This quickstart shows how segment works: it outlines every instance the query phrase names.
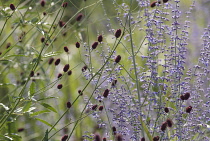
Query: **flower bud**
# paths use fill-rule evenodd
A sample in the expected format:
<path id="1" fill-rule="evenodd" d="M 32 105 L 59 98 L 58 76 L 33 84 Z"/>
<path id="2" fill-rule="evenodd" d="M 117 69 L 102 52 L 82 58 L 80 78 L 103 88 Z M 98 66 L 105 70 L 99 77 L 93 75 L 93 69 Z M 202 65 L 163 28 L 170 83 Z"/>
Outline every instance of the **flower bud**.
<path id="1" fill-rule="evenodd" d="M 79 13 L 76 19 L 76 21 L 80 21 L 82 19 L 83 15 L 82 13 Z"/>
<path id="2" fill-rule="evenodd" d="M 54 59 L 55 58 L 50 58 L 48 64 L 51 65 L 53 63 Z"/>
<path id="3" fill-rule="evenodd" d="M 121 58 L 121 56 L 119 55 L 115 58 L 115 62 L 118 63 L 120 62 Z"/>
<path id="4" fill-rule="evenodd" d="M 68 52 L 69 50 L 67 46 L 65 46 L 64 49 L 65 52 Z"/>
<path id="5" fill-rule="evenodd" d="M 192 106 L 188 106 L 186 109 L 186 112 L 189 113 L 191 112 L 192 108 Z"/>
<path id="6" fill-rule="evenodd" d="M 98 42 L 102 42 L 103 40 L 103 39 L 102 35 L 99 35 L 98 38 Z"/>
<path id="7" fill-rule="evenodd" d="M 98 42 L 94 42 L 92 45 L 92 49 L 96 49 L 97 45 L 98 47 Z"/>
<path id="8" fill-rule="evenodd" d="M 77 48 L 80 48 L 80 43 L 79 42 L 75 42 L 77 43 L 75 44 Z"/>
<path id="9" fill-rule="evenodd" d="M 58 90 L 59 89 L 62 89 L 63 85 L 62 87 L 62 84 L 61 84 L 57 85 Z"/>
<path id="10" fill-rule="evenodd" d="M 10 9 L 14 11 L 16 9 L 14 5 L 15 4 L 10 4 Z"/>
<path id="11" fill-rule="evenodd" d="M 103 94 L 103 95 L 106 99 L 109 93 L 109 91 L 110 90 L 106 89 Z"/>
<path id="12" fill-rule="evenodd" d="M 67 108 L 71 108 L 71 103 L 69 102 L 67 102 L 66 106 L 67 104 Z"/>
<path id="13" fill-rule="evenodd" d="M 68 139 L 68 135 L 64 135 L 61 139 L 61 141 L 66 141 Z"/>
<path id="14" fill-rule="evenodd" d="M 117 29 L 119 30 L 116 30 L 115 35 L 116 38 L 119 38 L 121 35 L 121 29 Z"/>
<path id="15" fill-rule="evenodd" d="M 60 58 L 58 58 L 55 62 L 56 67 L 58 64 L 59 66 L 60 61 Z"/>
<path id="16" fill-rule="evenodd" d="M 69 70 L 70 66 L 69 64 L 66 64 L 63 69 L 64 72 L 67 72 Z"/>

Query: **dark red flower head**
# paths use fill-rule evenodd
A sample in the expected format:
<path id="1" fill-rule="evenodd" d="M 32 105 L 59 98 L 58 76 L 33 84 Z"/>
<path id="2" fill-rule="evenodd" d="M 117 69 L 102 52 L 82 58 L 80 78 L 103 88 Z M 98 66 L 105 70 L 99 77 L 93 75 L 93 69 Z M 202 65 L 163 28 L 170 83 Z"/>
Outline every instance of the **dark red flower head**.
<path id="1" fill-rule="evenodd" d="M 99 35 L 98 38 L 98 42 L 102 42 L 103 40 L 103 39 L 102 35 Z"/>
<path id="2" fill-rule="evenodd" d="M 66 106 L 67 104 L 67 108 L 71 108 L 71 102 L 67 102 Z"/>
<path id="3" fill-rule="evenodd" d="M 162 123 L 160 130 L 161 129 L 163 131 L 165 131 L 167 127 L 167 122 L 166 122 Z"/>
<path id="4" fill-rule="evenodd" d="M 67 72 L 69 70 L 70 66 L 69 64 L 66 64 L 63 69 L 64 72 Z"/>
<path id="5" fill-rule="evenodd" d="M 141 141 L 145 141 L 145 138 L 143 137 L 142 136 Z"/>
<path id="6" fill-rule="evenodd" d="M 16 9 L 14 5 L 15 4 L 10 4 L 10 9 L 14 11 Z"/>
<path id="7" fill-rule="evenodd" d="M 57 85 L 58 90 L 59 89 L 62 89 L 63 85 L 62 87 L 62 84 L 61 84 Z"/>
<path id="8" fill-rule="evenodd" d="M 166 120 L 168 127 L 172 127 L 173 125 L 173 121 L 170 119 L 168 119 Z"/>
<path id="9" fill-rule="evenodd" d="M 115 62 L 118 63 L 120 62 L 121 58 L 121 56 L 119 55 L 115 58 Z"/>
<path id="10" fill-rule="evenodd" d="M 167 114 L 169 112 L 169 108 L 167 107 L 165 107 L 164 110 Z"/>
<path id="11" fill-rule="evenodd" d="M 116 30 L 115 35 L 116 38 L 119 38 L 121 35 L 121 29 L 117 29 L 119 30 Z"/>
<path id="12" fill-rule="evenodd" d="M 75 42 L 77 43 L 75 44 L 77 48 L 80 48 L 80 43 L 79 42 Z"/>
<path id="13" fill-rule="evenodd" d="M 103 94 L 103 95 L 106 99 L 109 93 L 109 91 L 110 90 L 106 89 Z"/>
<path id="14" fill-rule="evenodd" d="M 43 8 L 44 7 L 46 3 L 45 0 L 41 0 L 40 4 Z"/>
<path id="15" fill-rule="evenodd" d="M 82 19 L 83 15 L 82 13 L 79 13 L 76 19 L 78 21 L 80 21 Z"/>
<path id="16" fill-rule="evenodd" d="M 99 134 L 95 134 L 94 138 L 95 140 L 93 141 L 101 141 L 101 138 Z"/>
<path id="17" fill-rule="evenodd" d="M 48 63 L 49 65 L 53 63 L 54 59 L 55 58 L 50 58 Z"/>
<path id="18" fill-rule="evenodd" d="M 169 1 L 167 0 L 163 0 L 163 3 L 167 3 Z"/>
<path id="19" fill-rule="evenodd" d="M 68 135 L 64 135 L 63 137 L 62 135 L 61 141 L 66 141 L 68 139 Z"/>
<path id="20" fill-rule="evenodd" d="M 86 65 L 82 68 L 82 72 L 85 72 L 86 71 L 88 67 Z"/>
<path id="21" fill-rule="evenodd" d="M 64 51 L 66 52 L 70 51 L 69 50 L 67 46 L 64 46 Z"/>
<path id="22" fill-rule="evenodd" d="M 186 112 L 189 113 L 191 112 L 192 108 L 192 106 L 188 106 L 186 109 Z"/>
<path id="23" fill-rule="evenodd" d="M 117 81 L 117 79 L 116 79 L 114 80 L 113 80 L 111 85 L 114 87 L 116 85 Z"/>
<path id="24" fill-rule="evenodd" d="M 98 47 L 98 42 L 94 42 L 92 45 L 92 49 L 96 49 L 97 45 Z"/>
<path id="25" fill-rule="evenodd" d="M 100 112 L 101 111 L 103 110 L 103 106 L 101 106 L 98 108 Z"/>
<path id="26" fill-rule="evenodd" d="M 94 110 L 96 110 L 98 106 L 99 105 L 93 105 L 91 109 Z"/>
<path id="27" fill-rule="evenodd" d="M 116 137 L 116 141 L 123 141 L 122 135 L 120 134 L 119 133 Z"/>
<path id="28" fill-rule="evenodd" d="M 184 94 L 184 100 L 188 100 L 190 96 L 190 92 L 189 94 L 188 92 Z"/>
<path id="29" fill-rule="evenodd" d="M 58 58 L 55 62 L 56 67 L 58 64 L 59 66 L 60 61 L 60 58 Z"/>
<path id="30" fill-rule="evenodd" d="M 65 1 L 62 5 L 62 7 L 65 7 L 63 8 L 67 7 L 68 3 L 66 2 Z"/>

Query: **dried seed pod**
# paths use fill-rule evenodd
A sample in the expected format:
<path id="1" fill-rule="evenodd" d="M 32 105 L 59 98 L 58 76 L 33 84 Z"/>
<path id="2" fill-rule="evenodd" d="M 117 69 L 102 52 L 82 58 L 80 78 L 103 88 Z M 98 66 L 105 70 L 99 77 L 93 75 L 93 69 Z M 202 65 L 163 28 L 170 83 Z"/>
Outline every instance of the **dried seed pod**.
<path id="1" fill-rule="evenodd" d="M 109 93 L 109 91 L 110 90 L 106 89 L 103 94 L 103 95 L 106 99 Z"/>
<path id="2" fill-rule="evenodd" d="M 121 35 L 121 29 L 117 29 L 119 30 L 116 30 L 115 35 L 116 38 L 119 38 Z"/>
<path id="3" fill-rule="evenodd" d="M 191 112 L 192 108 L 192 106 L 188 106 L 186 109 L 186 112 L 189 113 Z"/>
<path id="4" fill-rule="evenodd" d="M 92 45 L 92 49 L 96 49 L 97 45 L 98 47 L 98 42 L 94 42 Z"/>
<path id="5" fill-rule="evenodd" d="M 58 64 L 59 66 L 60 61 L 60 58 L 58 58 L 55 62 L 56 67 Z"/>
<path id="6" fill-rule="evenodd" d="M 77 48 L 80 48 L 80 43 L 79 42 L 75 42 L 77 43 L 75 44 Z"/>
<path id="7" fill-rule="evenodd" d="M 62 135 L 61 141 L 66 141 L 68 139 L 68 135 L 67 134 L 63 136 Z"/>
<path id="8" fill-rule="evenodd" d="M 121 56 L 119 55 L 115 58 L 115 62 L 118 63 L 120 62 L 121 58 Z"/>
<path id="9" fill-rule="evenodd" d="M 62 74 L 60 72 L 57 77 L 58 78 L 62 77 Z"/>
<path id="10" fill-rule="evenodd" d="M 43 36 L 41 39 L 42 44 L 45 40 L 45 38 Z"/>
<path id="11" fill-rule="evenodd" d="M 167 122 L 166 122 L 162 123 L 160 130 L 161 129 L 163 131 L 165 131 L 167 127 Z"/>
<path id="12" fill-rule="evenodd" d="M 93 105 L 91 109 L 94 110 L 96 110 L 98 106 L 99 105 Z"/>
<path id="13" fill-rule="evenodd" d="M 53 63 L 54 59 L 55 58 L 50 58 L 48 64 L 51 65 Z"/>
<path id="14" fill-rule="evenodd" d="M 103 39 L 102 35 L 99 35 L 98 38 L 98 42 L 102 42 L 103 40 Z"/>
<path id="15" fill-rule="evenodd" d="M 116 137 L 116 141 L 122 141 L 123 139 L 121 134 L 118 134 Z"/>
<path id="16" fill-rule="evenodd" d="M 166 113 L 169 113 L 169 108 L 167 107 L 165 107 L 164 110 Z"/>
<path id="17" fill-rule="evenodd" d="M 67 102 L 67 105 L 66 103 L 67 108 L 71 108 L 71 102 Z"/>
<path id="18" fill-rule="evenodd" d="M 66 8 L 68 4 L 69 3 L 65 2 L 62 4 L 62 7 Z"/>
<path id="19" fill-rule="evenodd" d="M 67 46 L 64 46 L 64 51 L 66 52 L 70 51 L 69 50 Z"/>
<path id="20" fill-rule="evenodd" d="M 145 138 L 143 137 L 142 136 L 141 141 L 145 141 Z"/>
<path id="21" fill-rule="evenodd" d="M 82 13 L 79 13 L 76 19 L 76 21 L 80 21 L 82 19 L 83 15 Z"/>
<path id="22" fill-rule="evenodd" d="M 14 5 L 15 4 L 10 4 L 10 9 L 14 11 L 16 9 Z"/>
<path id="23" fill-rule="evenodd" d="M 100 112 L 101 111 L 103 110 L 103 106 L 101 106 L 98 108 Z"/>
<path id="24" fill-rule="evenodd" d="M 40 4 L 43 8 L 44 7 L 46 3 L 45 0 L 41 0 Z"/>
<path id="25" fill-rule="evenodd" d="M 85 72 L 87 70 L 87 66 L 86 65 L 82 68 L 82 72 Z"/>
<path id="26" fill-rule="evenodd" d="M 171 119 L 167 119 L 166 122 L 169 128 L 170 126 L 170 129 L 173 125 L 173 121 Z"/>
<path id="27" fill-rule="evenodd" d="M 64 72 L 67 72 L 69 70 L 70 66 L 69 64 L 66 64 L 63 69 Z"/>
<path id="28" fill-rule="evenodd" d="M 72 73 L 71 69 L 70 72 L 69 70 L 67 74 L 69 75 L 73 74 Z"/>
<path id="29" fill-rule="evenodd" d="M 58 90 L 59 89 L 62 89 L 63 85 L 62 87 L 62 84 L 61 84 L 57 85 Z"/>
<path id="30" fill-rule="evenodd" d="M 95 134 L 94 138 L 95 140 L 93 141 L 101 141 L 101 138 L 99 134 Z"/>
<path id="31" fill-rule="evenodd" d="M 188 100 L 190 96 L 190 92 L 189 94 L 188 92 L 184 94 L 184 100 Z"/>

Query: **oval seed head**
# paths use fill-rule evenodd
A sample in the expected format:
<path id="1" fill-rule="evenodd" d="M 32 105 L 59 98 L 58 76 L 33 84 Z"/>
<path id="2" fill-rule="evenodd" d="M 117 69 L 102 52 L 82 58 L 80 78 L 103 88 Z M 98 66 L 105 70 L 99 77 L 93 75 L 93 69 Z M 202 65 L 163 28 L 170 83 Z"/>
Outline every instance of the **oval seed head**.
<path id="1" fill-rule="evenodd" d="M 95 105 L 93 105 L 91 109 L 94 110 L 96 110 L 98 106 L 97 104 Z"/>
<path id="2" fill-rule="evenodd" d="M 101 141 L 101 138 L 99 134 L 95 134 L 94 138 L 95 140 L 93 141 Z"/>
<path id="3" fill-rule="evenodd" d="M 171 119 L 167 119 L 166 122 L 169 128 L 170 126 L 170 129 L 173 125 L 173 121 Z"/>
<path id="4" fill-rule="evenodd" d="M 72 74 L 72 71 L 70 69 L 67 74 L 70 75 Z"/>
<path id="5" fill-rule="evenodd" d="M 101 106 L 98 108 L 100 112 L 101 111 L 103 110 L 103 106 Z"/>
<path id="6" fill-rule="evenodd" d="M 68 139 L 68 135 L 67 134 L 63 136 L 62 135 L 61 141 L 66 141 Z"/>
<path id="7" fill-rule="evenodd" d="M 71 108 L 71 102 L 67 102 L 67 105 L 66 103 L 67 108 Z"/>
<path id="8" fill-rule="evenodd" d="M 54 59 L 55 58 L 50 58 L 48 64 L 51 65 L 53 63 Z"/>
<path id="9" fill-rule="evenodd" d="M 69 70 L 70 66 L 69 64 L 66 64 L 63 69 L 64 72 L 67 72 Z"/>
<path id="10" fill-rule="evenodd" d="M 58 90 L 59 89 L 62 89 L 63 85 L 62 87 L 62 84 L 61 84 L 57 85 Z"/>
<path id="11" fill-rule="evenodd" d="M 163 0 L 163 3 L 167 3 L 169 1 L 167 0 Z"/>
<path id="12" fill-rule="evenodd" d="M 67 46 L 65 46 L 64 49 L 65 52 L 68 52 L 69 50 Z"/>
<path id="13" fill-rule="evenodd" d="M 117 29 L 119 30 L 116 30 L 115 35 L 116 38 L 119 38 L 121 35 L 121 29 Z"/>
<path id="14" fill-rule="evenodd" d="M 92 49 L 96 49 L 97 45 L 98 47 L 98 42 L 94 42 L 92 45 Z"/>
<path id="15" fill-rule="evenodd" d="M 62 7 L 66 8 L 68 4 L 69 3 L 65 2 L 62 4 Z"/>
<path id="16" fill-rule="evenodd" d="M 15 4 L 10 4 L 10 9 L 14 11 L 16 9 L 14 5 Z"/>
<path id="17" fill-rule="evenodd" d="M 102 35 L 99 35 L 98 38 L 98 42 L 102 42 L 103 40 L 103 39 Z"/>
<path id="18" fill-rule="evenodd" d="M 155 136 L 157 137 L 153 137 L 153 141 L 158 141 L 159 140 L 159 136 Z"/>
<path id="19" fill-rule="evenodd" d="M 190 96 L 190 93 L 185 93 L 184 96 L 184 100 L 188 100 Z"/>
<path id="20" fill-rule="evenodd" d="M 85 72 L 87 70 L 87 66 L 86 65 L 82 68 L 82 72 Z"/>
<path id="21" fill-rule="evenodd" d="M 45 38 L 43 36 L 41 39 L 42 44 L 45 40 Z"/>
<path id="22" fill-rule="evenodd" d="M 62 21 L 59 21 L 59 26 L 62 27 L 66 24 Z"/>
<path id="23" fill-rule="evenodd" d="M 43 8 L 44 7 L 46 3 L 45 0 L 41 0 L 40 4 Z"/>
<path id="24" fill-rule="evenodd" d="M 185 100 L 185 99 L 184 95 L 181 95 L 180 98 L 181 100 Z"/>
<path id="25" fill-rule="evenodd" d="M 109 93 L 109 91 L 110 90 L 106 89 L 103 94 L 103 95 L 106 99 Z"/>
<path id="26" fill-rule="evenodd" d="M 116 135 L 116 127 L 114 126 L 113 125 L 112 130 L 114 135 Z"/>
<path id="27" fill-rule="evenodd" d="M 80 21 L 82 19 L 83 15 L 82 13 L 79 13 L 76 19 L 76 21 Z"/>
<path id="28" fill-rule="evenodd" d="M 58 64 L 59 66 L 60 61 L 60 58 L 58 58 L 55 62 L 56 67 Z"/>
<path id="29" fill-rule="evenodd" d="M 62 77 L 62 74 L 60 72 L 57 77 L 58 78 Z"/>
<path id="30" fill-rule="evenodd" d="M 167 127 L 167 122 L 163 122 L 165 123 L 162 123 L 161 128 L 162 131 L 165 131 Z"/>
<path id="31" fill-rule="evenodd" d="M 152 6 L 152 8 L 156 6 L 157 1 L 155 1 L 151 3 L 150 6 L 151 8 Z M 160 0 L 158 3 L 161 4 Z"/>
<path id="32" fill-rule="evenodd" d="M 77 48 L 80 48 L 80 43 L 79 42 L 75 42 L 77 43 L 75 44 Z"/>
<path id="33" fill-rule="evenodd" d="M 143 137 L 142 136 L 141 141 L 145 141 L 145 138 Z"/>
<path id="34" fill-rule="evenodd" d="M 167 107 L 165 107 L 164 110 L 166 113 L 169 113 L 169 108 Z"/>
<path id="35" fill-rule="evenodd" d="M 186 109 L 186 112 L 189 113 L 191 112 L 192 108 L 192 106 L 188 106 Z"/>
<path id="36" fill-rule="evenodd" d="M 123 141 L 122 135 L 120 134 L 119 133 L 116 137 L 116 141 Z"/>
<path id="37" fill-rule="evenodd" d="M 107 141 L 107 140 L 104 136 L 103 141 Z"/>
<path id="38" fill-rule="evenodd" d="M 115 62 L 118 63 L 120 62 L 121 58 L 121 56 L 119 55 L 115 58 Z"/>
<path id="39" fill-rule="evenodd" d="M 31 71 L 30 73 L 30 77 L 33 77 L 34 75 L 34 71 Z"/>

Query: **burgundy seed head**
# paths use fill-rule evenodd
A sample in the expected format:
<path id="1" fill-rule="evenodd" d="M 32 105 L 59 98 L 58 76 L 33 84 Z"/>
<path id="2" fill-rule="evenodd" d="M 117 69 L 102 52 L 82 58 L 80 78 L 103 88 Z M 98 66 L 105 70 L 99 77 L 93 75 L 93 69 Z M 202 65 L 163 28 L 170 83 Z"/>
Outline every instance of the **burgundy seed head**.
<path id="1" fill-rule="evenodd" d="M 34 75 L 34 71 L 31 71 L 30 73 L 30 77 L 33 77 Z"/>
<path id="2" fill-rule="evenodd" d="M 165 123 L 162 123 L 161 128 L 162 131 L 165 131 L 167 127 L 167 122 L 163 122 Z"/>
<path id="3" fill-rule="evenodd" d="M 62 74 L 60 72 L 57 77 L 58 78 L 62 77 Z"/>
<path id="4" fill-rule="evenodd" d="M 81 90 L 78 90 L 79 95 L 82 96 L 83 94 Z"/>
<path id="5" fill-rule="evenodd" d="M 98 38 L 98 42 L 102 42 L 103 40 L 103 39 L 102 35 L 99 35 Z"/>
<path id="6" fill-rule="evenodd" d="M 167 107 L 165 107 L 164 110 L 167 114 L 169 112 L 169 108 Z"/>
<path id="7" fill-rule="evenodd" d="M 44 17 L 47 13 L 45 12 L 43 12 Z"/>
<path id="8" fill-rule="evenodd" d="M 59 26 L 62 27 L 66 24 L 62 21 L 59 21 Z"/>
<path id="9" fill-rule="evenodd" d="M 82 68 L 82 72 L 85 72 L 87 70 L 87 66 L 86 65 Z"/>
<path id="10" fill-rule="evenodd" d="M 114 126 L 113 125 L 112 130 L 114 135 L 116 135 L 116 127 Z"/>
<path id="11" fill-rule="evenodd" d="M 119 55 L 115 58 L 115 62 L 118 63 L 120 62 L 121 58 L 121 56 Z"/>
<path id="12" fill-rule="evenodd" d="M 97 45 L 98 47 L 98 42 L 94 42 L 92 45 L 92 49 L 96 49 Z"/>
<path id="13" fill-rule="evenodd" d="M 184 96 L 184 100 L 188 100 L 190 96 L 190 93 L 185 93 Z"/>
<path id="14" fill-rule="evenodd" d="M 186 109 L 186 112 L 189 113 L 191 112 L 192 108 L 192 106 L 188 106 Z"/>
<path id="15" fill-rule="evenodd" d="M 181 95 L 180 98 L 181 100 L 185 100 L 185 99 L 184 95 Z"/>
<path id="16" fill-rule="evenodd" d="M 156 6 L 157 1 L 155 1 L 150 4 L 150 5 L 152 8 Z M 160 0 L 158 3 L 161 4 Z"/>
<path id="17" fill-rule="evenodd" d="M 16 131 L 21 132 L 25 130 L 26 129 L 22 128 L 18 128 L 18 130 Z"/>
<path id="18" fill-rule="evenodd" d="M 114 87 L 116 85 L 117 81 L 117 79 L 113 80 L 113 81 L 111 85 Z"/>
<path id="19" fill-rule="evenodd" d="M 65 2 L 62 4 L 62 7 L 66 8 L 68 4 L 69 3 Z"/>
<path id="20" fill-rule="evenodd" d="M 91 109 L 94 110 L 96 110 L 98 106 L 99 105 L 93 105 Z"/>
<path id="21" fill-rule="evenodd" d="M 93 141 L 101 141 L 101 138 L 99 134 L 95 134 L 94 138 L 95 140 Z"/>
<path id="22" fill-rule="evenodd" d="M 71 108 L 71 102 L 67 102 L 67 105 L 66 103 L 67 108 Z"/>
<path id="23" fill-rule="evenodd" d="M 82 19 L 83 15 L 82 13 L 79 13 L 76 19 L 76 21 L 80 21 Z"/>
<path id="24" fill-rule="evenodd" d="M 122 141 L 123 139 L 121 134 L 118 134 L 116 137 L 116 141 Z"/>
<path id="25" fill-rule="evenodd" d="M 51 65 L 53 63 L 54 59 L 55 58 L 50 58 L 48 64 Z"/>
<path id="26" fill-rule="evenodd" d="M 141 141 L 145 141 L 145 138 L 143 137 L 142 136 Z"/>
<path id="27" fill-rule="evenodd" d="M 64 49 L 65 52 L 68 52 L 69 50 L 67 46 L 65 46 Z"/>
<path id="28" fill-rule="evenodd" d="M 109 91 L 110 90 L 106 89 L 103 94 L 103 95 L 106 99 L 109 93 Z"/>
<path id="29" fill-rule="evenodd" d="M 41 39 L 42 44 L 45 40 L 45 38 L 43 36 Z"/>
<path id="30" fill-rule="evenodd" d="M 117 29 L 119 30 L 116 30 L 115 35 L 116 38 L 119 38 L 121 35 L 121 29 Z"/>
<path id="31" fill-rule="evenodd" d="M 153 137 L 153 141 L 158 141 L 159 140 L 159 136 L 155 136 L 157 137 Z"/>
<path id="32" fill-rule="evenodd" d="M 103 110 L 103 106 L 101 106 L 98 108 L 100 112 L 101 111 Z"/>
<path id="33" fill-rule="evenodd" d="M 163 0 L 163 3 L 167 3 L 169 1 L 167 0 Z"/>
<path id="34" fill-rule="evenodd" d="M 63 69 L 64 72 L 67 72 L 69 70 L 70 66 L 69 64 L 66 64 Z"/>
<path id="35" fill-rule="evenodd" d="M 169 128 L 170 127 L 171 128 L 173 124 L 173 121 L 171 119 L 167 119 L 166 122 Z"/>
<path id="36" fill-rule="evenodd" d="M 55 62 L 56 67 L 58 64 L 59 66 L 60 61 L 60 58 L 58 58 Z"/>
<path id="37" fill-rule="evenodd" d="M 67 134 L 65 135 L 61 138 L 61 141 L 66 141 L 68 139 L 68 135 Z"/>
<path id="38" fill-rule="evenodd" d="M 61 89 L 63 87 L 62 84 L 60 84 L 56 86 L 58 87 L 56 88 Z"/>
<path id="39" fill-rule="evenodd" d="M 16 9 L 14 5 L 15 4 L 10 4 L 10 9 L 14 11 Z"/>
<path id="40" fill-rule="evenodd" d="M 67 74 L 69 75 L 73 74 L 72 73 L 71 69 L 70 72 L 69 70 Z"/>
<path id="41" fill-rule="evenodd" d="M 11 43 L 7 43 L 6 48 L 8 49 L 11 45 Z"/>
<path id="42" fill-rule="evenodd" d="M 77 48 L 80 48 L 80 43 L 79 42 L 75 42 L 77 43 L 75 44 Z"/>
<path id="43" fill-rule="evenodd" d="M 107 141 L 107 140 L 104 136 L 103 141 Z"/>
<path id="44" fill-rule="evenodd" d="M 45 0 L 41 0 L 40 4 L 43 8 L 44 7 L 46 3 Z"/>
<path id="45" fill-rule="evenodd" d="M 40 74 L 38 71 L 36 75 L 39 76 Z"/>

